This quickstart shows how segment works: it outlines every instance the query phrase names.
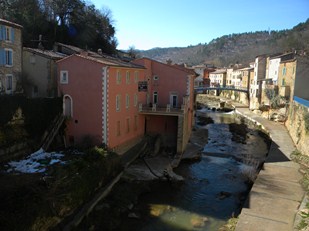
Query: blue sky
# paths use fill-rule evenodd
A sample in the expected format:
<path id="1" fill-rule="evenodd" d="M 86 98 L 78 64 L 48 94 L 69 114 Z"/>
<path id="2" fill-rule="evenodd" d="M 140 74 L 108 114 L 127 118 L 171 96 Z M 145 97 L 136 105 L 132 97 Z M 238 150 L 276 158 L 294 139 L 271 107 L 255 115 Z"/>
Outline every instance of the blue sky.
<path id="1" fill-rule="evenodd" d="M 185 47 L 202 43 L 207 43 L 216 38 L 226 35 L 235 33 L 252 32 L 264 30 L 275 30 L 290 29 L 301 22 L 305 22 L 309 17 L 309 0 L 261 0 L 257 1 L 239 0 L 131 0 L 91 0 L 97 9 L 108 8 L 111 10 L 118 41 L 118 49 L 128 49 L 131 45 L 138 49 L 146 50 L 156 47 Z"/>

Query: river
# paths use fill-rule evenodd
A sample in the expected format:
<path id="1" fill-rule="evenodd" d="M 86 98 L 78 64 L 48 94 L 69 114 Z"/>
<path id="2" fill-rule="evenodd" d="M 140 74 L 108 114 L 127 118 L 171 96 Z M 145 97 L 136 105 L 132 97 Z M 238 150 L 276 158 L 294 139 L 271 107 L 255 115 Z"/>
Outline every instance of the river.
<path id="1" fill-rule="evenodd" d="M 139 222 L 134 222 L 135 225 L 129 230 L 140 230 L 144 231 L 157 230 L 218 230 L 230 218 L 238 215 L 251 187 L 250 180 L 253 180 L 257 173 L 256 169 L 266 156 L 268 149 L 263 137 L 259 136 L 260 132 L 252 128 L 247 128 L 245 140 L 237 140 L 229 128 L 232 123 L 238 125 L 243 128 L 233 112 L 229 113 L 214 112 L 205 108 L 203 108 L 197 112 L 198 118 L 207 117 L 211 117 L 214 122 L 203 126 L 198 126 L 197 129 L 208 129 L 208 140 L 205 144 L 200 160 L 196 161 L 182 161 L 180 165 L 174 171 L 185 179 L 182 184 L 171 184 L 167 182 L 162 183 L 158 182 L 152 184 L 150 192 L 140 197 L 138 206 L 140 210 L 148 211 L 148 215 L 143 214 L 143 220 Z"/>

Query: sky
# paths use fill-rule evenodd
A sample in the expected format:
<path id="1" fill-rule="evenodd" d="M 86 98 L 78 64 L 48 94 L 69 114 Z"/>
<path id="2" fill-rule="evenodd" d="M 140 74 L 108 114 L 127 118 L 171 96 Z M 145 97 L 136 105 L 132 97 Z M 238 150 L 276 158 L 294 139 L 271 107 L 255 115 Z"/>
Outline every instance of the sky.
<path id="1" fill-rule="evenodd" d="M 112 14 L 113 24 L 116 29 L 116 37 L 118 41 L 117 49 L 126 50 L 132 47 L 141 50 L 146 50 L 157 47 L 186 47 L 192 45 L 209 43 L 213 39 L 226 35 L 247 32 L 275 30 L 291 29 L 298 24 L 306 21 L 309 17 L 309 0 L 261 0 L 257 1 L 239 0 L 131 0 L 91 0 L 97 9 L 108 8 Z"/>

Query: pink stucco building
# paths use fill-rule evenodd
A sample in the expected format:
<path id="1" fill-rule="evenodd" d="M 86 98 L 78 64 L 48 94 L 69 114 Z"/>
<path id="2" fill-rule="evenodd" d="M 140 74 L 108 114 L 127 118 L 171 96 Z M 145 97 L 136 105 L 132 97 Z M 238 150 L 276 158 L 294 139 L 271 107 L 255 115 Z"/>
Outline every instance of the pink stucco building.
<path id="1" fill-rule="evenodd" d="M 146 58 L 143 58 L 132 61 L 136 64 L 142 65 L 146 67 L 147 91 L 147 100 L 146 104 L 140 105 L 140 113 L 146 116 L 145 131 L 149 134 L 157 134 L 161 136 L 163 147 L 168 147 L 179 153 L 183 152 L 190 137 L 194 120 L 194 78 L 198 75 L 192 70 L 178 65 L 166 64 Z"/>
<path id="2" fill-rule="evenodd" d="M 90 54 L 86 53 L 72 55 L 57 62 L 58 68 L 58 92 L 63 98 L 64 113 L 68 119 L 67 121 L 66 138 L 68 145 L 72 145 L 82 143 L 85 138 L 92 140 L 93 144 L 105 144 L 110 148 L 120 152 L 126 147 L 136 143 L 144 134 L 144 115 L 140 114 L 138 104 L 146 102 L 146 93 L 142 91 L 138 91 L 138 82 L 145 80 L 145 70 L 143 66 L 122 61 L 118 59 L 108 56 Z"/>
<path id="3" fill-rule="evenodd" d="M 93 144 L 105 144 L 110 148 L 121 154 L 125 150 L 135 144 L 146 134 L 159 136 L 162 141 L 161 147 L 168 148 L 174 152 L 183 153 L 190 136 L 193 124 L 194 108 L 194 84 L 195 72 L 180 66 L 161 63 L 147 58 L 137 59 L 130 63 L 108 56 L 84 52 L 80 54 L 74 54 L 57 62 L 58 68 L 58 94 L 63 97 L 63 111 L 67 117 L 66 140 L 69 145 L 79 144 L 86 140 L 92 140 Z"/>

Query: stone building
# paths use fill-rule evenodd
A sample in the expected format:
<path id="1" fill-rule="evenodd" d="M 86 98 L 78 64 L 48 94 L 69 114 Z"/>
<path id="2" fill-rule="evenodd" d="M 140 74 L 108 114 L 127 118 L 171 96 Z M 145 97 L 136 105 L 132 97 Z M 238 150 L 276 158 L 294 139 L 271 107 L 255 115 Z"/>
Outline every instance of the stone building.
<path id="1" fill-rule="evenodd" d="M 0 18 L 0 94 L 8 94 L 10 95 L 22 92 L 21 80 L 22 66 L 22 26 L 6 20 Z"/>
<path id="2" fill-rule="evenodd" d="M 57 97 L 57 68 L 56 61 L 61 59 L 65 57 L 65 55 L 61 53 L 47 50 L 30 48 L 23 48 L 23 77 L 25 82 L 24 87 L 25 92 L 28 97 Z"/>

